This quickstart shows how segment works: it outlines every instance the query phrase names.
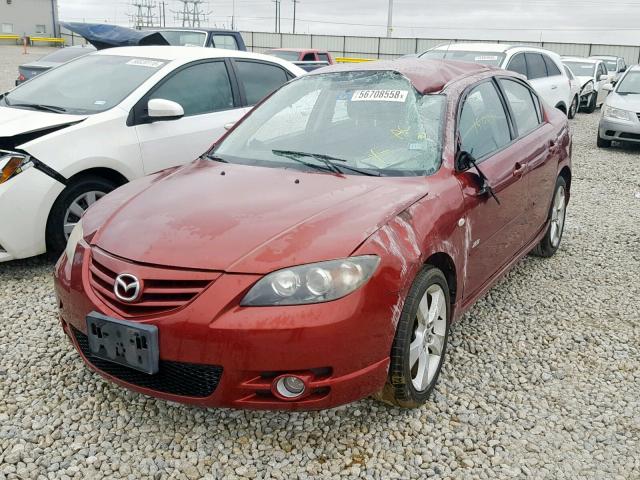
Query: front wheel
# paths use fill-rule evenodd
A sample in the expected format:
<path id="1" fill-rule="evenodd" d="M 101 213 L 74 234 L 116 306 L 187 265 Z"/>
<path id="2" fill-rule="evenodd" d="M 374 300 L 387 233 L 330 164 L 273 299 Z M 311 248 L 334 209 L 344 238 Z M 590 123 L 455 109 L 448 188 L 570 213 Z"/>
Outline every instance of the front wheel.
<path id="1" fill-rule="evenodd" d="M 59 256 L 65 248 L 69 235 L 84 213 L 90 206 L 111 191 L 115 189 L 117 185 L 106 179 L 95 176 L 86 176 L 74 181 L 67 186 L 55 201 L 48 218 L 46 229 L 47 252 L 53 256 Z"/>
<path id="2" fill-rule="evenodd" d="M 597 92 L 594 91 L 591 95 L 588 102 L 587 106 L 585 108 L 585 112 L 590 114 L 594 112 L 596 110 L 597 102 Z"/>
<path id="3" fill-rule="evenodd" d="M 387 382 L 382 391 L 377 394 L 377 398 L 389 404 L 406 408 L 414 408 L 424 404 L 435 386 L 445 358 L 450 322 L 450 295 L 446 278 L 440 270 L 430 265 L 426 265 L 417 276 L 407 296 L 398 324 L 391 352 L 391 360 Z"/>
<path id="4" fill-rule="evenodd" d="M 599 132 L 598 131 L 597 140 L 597 146 L 600 148 L 610 148 L 612 145 L 612 141 L 610 140 L 605 139 L 601 137 Z"/>
<path id="5" fill-rule="evenodd" d="M 570 119 L 574 119 L 576 115 L 579 105 L 579 99 L 577 95 L 576 95 L 573 100 L 569 109 L 568 114 L 568 118 Z"/>
<path id="6" fill-rule="evenodd" d="M 549 225 L 546 233 L 539 243 L 532 251 L 534 255 L 547 258 L 553 256 L 559 248 L 563 234 L 566 216 L 566 207 L 567 203 L 566 190 L 566 183 L 563 177 L 559 176 L 556 182 L 554 194 L 549 214 Z"/>

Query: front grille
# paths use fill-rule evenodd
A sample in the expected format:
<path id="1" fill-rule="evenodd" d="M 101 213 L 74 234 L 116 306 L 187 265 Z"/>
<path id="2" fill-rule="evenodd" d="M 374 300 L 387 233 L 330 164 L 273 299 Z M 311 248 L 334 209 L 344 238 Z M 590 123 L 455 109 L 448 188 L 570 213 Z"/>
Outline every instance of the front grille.
<path id="1" fill-rule="evenodd" d="M 89 266 L 89 282 L 94 292 L 106 305 L 125 318 L 132 318 L 171 312 L 185 306 L 204 290 L 219 274 L 212 272 L 200 272 L 158 268 L 154 267 L 142 267 L 111 256 L 97 249 L 93 249 Z M 113 291 L 116 277 L 121 273 L 134 273 L 143 283 L 142 295 L 137 301 L 130 303 L 123 302 L 118 299 Z"/>
<path id="2" fill-rule="evenodd" d="M 619 136 L 620 139 L 625 139 L 640 140 L 640 134 L 630 133 L 622 132 Z"/>
<path id="3" fill-rule="evenodd" d="M 89 348 L 88 337 L 72 326 L 70 327 L 83 354 L 94 367 L 110 375 L 130 384 L 164 393 L 182 396 L 195 397 L 207 397 L 213 394 L 220 380 L 223 370 L 222 366 L 183 363 L 160 360 L 158 373 L 151 375 L 114 363 L 93 356 Z"/>

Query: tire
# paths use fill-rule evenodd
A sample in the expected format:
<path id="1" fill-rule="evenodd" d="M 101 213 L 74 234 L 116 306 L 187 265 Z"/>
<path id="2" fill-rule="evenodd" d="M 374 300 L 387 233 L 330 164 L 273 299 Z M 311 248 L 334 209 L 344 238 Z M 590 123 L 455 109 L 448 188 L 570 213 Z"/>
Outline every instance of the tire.
<path id="1" fill-rule="evenodd" d="M 590 114 L 594 112 L 596 110 L 597 98 L 597 93 L 594 91 L 591 95 L 588 103 L 584 110 L 585 112 Z"/>
<path id="2" fill-rule="evenodd" d="M 65 248 L 70 229 L 68 226 L 65 233 L 65 223 L 70 226 L 77 223 L 81 214 L 94 202 L 117 187 L 114 182 L 97 176 L 84 176 L 70 183 L 56 199 L 49 215 L 46 228 L 46 235 L 47 253 L 54 257 L 58 257 Z"/>
<path id="3" fill-rule="evenodd" d="M 610 148 L 612 145 L 612 141 L 610 140 L 605 139 L 601 137 L 599 132 L 598 131 L 597 140 L 597 146 L 600 148 Z"/>
<path id="4" fill-rule="evenodd" d="M 437 382 L 444 361 L 449 333 L 451 310 L 449 288 L 444 274 L 438 269 L 427 264 L 417 275 L 408 293 L 397 327 L 392 347 L 388 378 L 384 387 L 375 397 L 388 404 L 405 408 L 417 408 L 426 402 Z M 415 357 L 412 365 L 410 355 L 413 350 Z M 419 375 L 422 371 L 426 375 Z M 427 364 L 433 366 L 426 368 Z M 419 316 L 419 311 L 424 313 Z"/>
<path id="5" fill-rule="evenodd" d="M 545 258 L 549 258 L 555 254 L 559 247 L 561 242 L 565 224 L 567 200 L 566 193 L 566 183 L 563 177 L 559 176 L 557 179 L 548 217 L 549 225 L 545 234 L 539 243 L 531 252 L 533 255 Z"/>
<path id="6" fill-rule="evenodd" d="M 579 99 L 577 95 L 576 95 L 573 100 L 569 108 L 568 114 L 567 115 L 569 119 L 574 119 L 577 113 L 579 106 Z"/>

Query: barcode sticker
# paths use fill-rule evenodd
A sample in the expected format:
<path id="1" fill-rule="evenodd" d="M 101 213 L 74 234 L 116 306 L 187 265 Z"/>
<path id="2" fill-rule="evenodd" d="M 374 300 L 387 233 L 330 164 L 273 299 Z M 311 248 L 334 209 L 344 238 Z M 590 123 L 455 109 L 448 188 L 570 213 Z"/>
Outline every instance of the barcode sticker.
<path id="1" fill-rule="evenodd" d="M 479 62 L 486 61 L 496 61 L 498 60 L 498 56 L 493 55 L 487 55 L 483 56 L 477 56 L 475 57 L 475 61 Z"/>
<path id="2" fill-rule="evenodd" d="M 163 63 L 165 62 L 145 59 L 137 59 L 135 58 L 128 61 L 127 64 L 128 65 L 140 66 L 152 68 L 157 68 L 165 64 Z"/>
<path id="3" fill-rule="evenodd" d="M 405 90 L 355 90 L 351 99 L 353 101 L 377 101 L 400 102 L 405 102 L 409 92 Z"/>

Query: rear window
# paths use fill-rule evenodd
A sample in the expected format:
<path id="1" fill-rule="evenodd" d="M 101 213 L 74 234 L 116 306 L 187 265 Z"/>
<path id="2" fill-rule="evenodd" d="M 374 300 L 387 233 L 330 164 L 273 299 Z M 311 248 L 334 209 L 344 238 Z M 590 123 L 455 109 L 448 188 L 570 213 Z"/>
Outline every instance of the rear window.
<path id="1" fill-rule="evenodd" d="M 421 58 L 429 58 L 455 60 L 494 66 L 500 66 L 505 58 L 505 54 L 500 52 L 467 51 L 443 50 L 430 50 L 421 55 Z"/>
<path id="2" fill-rule="evenodd" d="M 588 76 L 592 77 L 595 73 L 595 69 L 596 63 L 581 62 L 569 61 L 565 61 L 564 64 L 572 71 L 575 76 Z"/>
<path id="3" fill-rule="evenodd" d="M 216 34 L 212 36 L 215 48 L 227 49 L 232 50 L 238 50 L 238 46 L 236 40 L 232 35 L 220 34 Z"/>
<path id="4" fill-rule="evenodd" d="M 43 57 L 40 61 L 53 62 L 64 63 L 68 61 L 83 55 L 88 54 L 96 50 L 94 47 L 86 46 L 88 47 L 73 47 L 63 48 Z"/>
<path id="5" fill-rule="evenodd" d="M 165 38 L 170 45 L 177 46 L 204 46 L 208 35 L 204 32 L 173 30 L 168 30 L 166 31 L 160 31 L 161 35 Z"/>

